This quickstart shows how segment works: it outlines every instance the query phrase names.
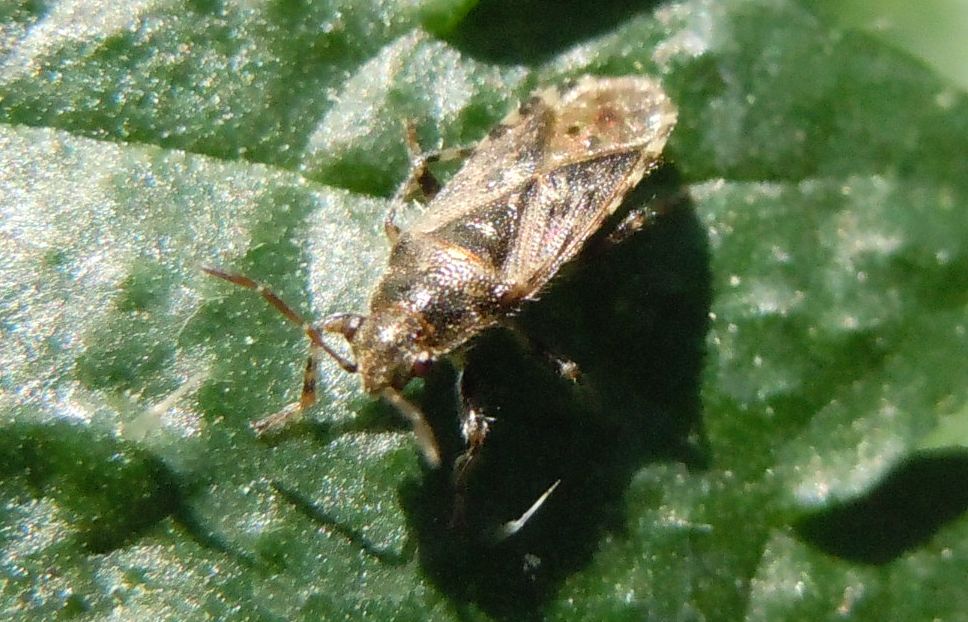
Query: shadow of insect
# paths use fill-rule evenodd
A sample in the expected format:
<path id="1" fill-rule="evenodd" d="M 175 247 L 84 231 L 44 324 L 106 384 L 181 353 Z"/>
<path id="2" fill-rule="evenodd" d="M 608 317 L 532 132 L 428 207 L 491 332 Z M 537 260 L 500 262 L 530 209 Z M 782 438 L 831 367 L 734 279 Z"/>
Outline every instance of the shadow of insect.
<path id="1" fill-rule="evenodd" d="M 428 472 L 423 480 L 403 482 L 400 493 L 423 567 L 434 582 L 457 603 L 474 603 L 494 616 L 520 619 L 536 614 L 563 579 L 587 564 L 605 532 L 622 533 L 627 510 L 624 495 L 635 472 L 653 462 L 679 462 L 691 469 L 703 469 L 708 459 L 702 427 L 699 385 L 711 301 L 706 233 L 688 204 L 683 204 L 623 244 L 579 263 L 575 270 L 553 286 L 541 303 L 525 307 L 520 322 L 530 332 L 580 363 L 585 378 L 578 387 L 560 378 L 528 353 L 506 332 L 494 331 L 481 338 L 470 352 L 486 409 L 497 418 L 480 464 L 470 481 L 464 529 L 448 528 L 452 490 L 447 472 Z M 422 404 L 441 440 L 445 460 L 461 452 L 461 439 L 448 429 L 458 405 L 452 387 L 454 370 L 442 369 L 428 378 Z M 520 513 L 553 481 L 562 483 L 523 531 L 497 546 L 481 536 L 496 524 Z M 663 169 L 660 182 L 675 185 L 674 172 Z"/>

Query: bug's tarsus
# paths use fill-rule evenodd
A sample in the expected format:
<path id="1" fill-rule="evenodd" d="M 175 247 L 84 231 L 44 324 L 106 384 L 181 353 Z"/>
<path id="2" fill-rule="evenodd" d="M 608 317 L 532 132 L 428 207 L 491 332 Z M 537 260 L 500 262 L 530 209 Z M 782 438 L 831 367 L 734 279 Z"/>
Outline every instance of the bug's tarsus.
<path id="1" fill-rule="evenodd" d="M 279 411 L 270 415 L 251 422 L 250 426 L 257 436 L 262 436 L 272 434 L 287 427 L 294 421 L 298 419 L 302 416 L 304 409 L 300 400 L 289 404 Z"/>

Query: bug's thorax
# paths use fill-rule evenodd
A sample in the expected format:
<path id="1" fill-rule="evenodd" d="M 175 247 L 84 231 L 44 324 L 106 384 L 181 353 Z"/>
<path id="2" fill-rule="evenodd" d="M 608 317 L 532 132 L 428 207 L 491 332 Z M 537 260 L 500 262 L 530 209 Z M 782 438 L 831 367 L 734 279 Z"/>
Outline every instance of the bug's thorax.
<path id="1" fill-rule="evenodd" d="M 415 375 L 426 358 L 424 343 L 427 336 L 425 325 L 419 315 L 410 310 L 397 305 L 376 310 L 362 322 L 351 343 L 360 376 L 366 391 L 376 393 L 387 387 L 402 388 Z"/>

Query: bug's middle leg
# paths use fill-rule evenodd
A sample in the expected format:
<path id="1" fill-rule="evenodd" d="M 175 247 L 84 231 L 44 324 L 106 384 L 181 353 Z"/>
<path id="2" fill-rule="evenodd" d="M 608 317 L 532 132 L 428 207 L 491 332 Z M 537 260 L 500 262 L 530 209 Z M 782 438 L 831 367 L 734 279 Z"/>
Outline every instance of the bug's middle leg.
<path id="1" fill-rule="evenodd" d="M 468 383 L 466 372 L 462 370 L 458 382 L 462 405 L 461 420 L 461 431 L 467 448 L 455 461 L 453 474 L 454 496 L 454 505 L 451 521 L 452 528 L 466 525 L 466 503 L 469 478 L 478 460 L 491 425 L 495 422 L 494 418 L 486 416 L 476 404 L 472 394 L 472 386 Z M 558 479 L 546 489 L 519 518 L 506 522 L 491 529 L 485 534 L 488 544 L 496 544 L 514 535 L 525 526 L 560 484 Z"/>
<path id="2" fill-rule="evenodd" d="M 576 362 L 569 358 L 551 350 L 542 343 L 527 334 L 511 317 L 502 323 L 518 341 L 522 345 L 528 350 L 536 354 L 554 371 L 562 378 L 575 383 L 579 382 L 583 376 L 581 370 Z"/>

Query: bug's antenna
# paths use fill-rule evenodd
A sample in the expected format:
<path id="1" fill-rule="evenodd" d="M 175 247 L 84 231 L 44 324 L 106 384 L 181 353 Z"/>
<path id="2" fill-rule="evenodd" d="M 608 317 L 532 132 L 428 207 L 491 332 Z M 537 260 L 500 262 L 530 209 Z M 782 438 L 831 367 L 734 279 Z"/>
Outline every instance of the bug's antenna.
<path id="1" fill-rule="evenodd" d="M 202 266 L 201 270 L 210 275 L 222 279 L 239 286 L 256 291 L 277 310 L 290 321 L 300 327 L 310 340 L 313 346 L 321 349 L 334 359 L 341 368 L 350 373 L 356 373 L 357 365 L 333 349 L 323 340 L 319 330 L 307 322 L 291 307 L 270 289 L 264 285 L 252 279 L 242 275 L 225 272 L 211 267 Z"/>

